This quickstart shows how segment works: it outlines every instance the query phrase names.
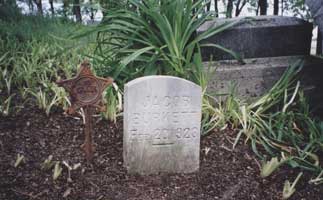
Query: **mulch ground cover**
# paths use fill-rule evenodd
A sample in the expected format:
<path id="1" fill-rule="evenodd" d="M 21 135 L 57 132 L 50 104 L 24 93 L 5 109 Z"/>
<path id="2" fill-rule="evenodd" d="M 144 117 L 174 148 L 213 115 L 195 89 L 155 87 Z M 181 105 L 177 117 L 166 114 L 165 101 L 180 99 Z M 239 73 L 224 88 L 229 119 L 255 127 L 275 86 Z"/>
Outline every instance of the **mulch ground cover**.
<path id="1" fill-rule="evenodd" d="M 87 163 L 80 148 L 84 138 L 82 120 L 74 117 L 64 115 L 62 110 L 57 110 L 49 116 L 35 107 L 29 106 L 13 116 L 0 117 L 0 199 L 9 200 L 39 199 L 44 200 L 59 200 L 63 199 L 88 200 L 146 200 L 155 199 L 160 200 L 164 199 L 171 200 L 184 199 L 212 200 L 216 199 L 229 200 L 250 200 L 254 199 L 261 200 L 281 199 L 283 186 L 285 180 L 293 181 L 298 172 L 286 167 L 281 168 L 266 179 L 260 177 L 260 164 L 248 145 L 241 142 L 233 151 L 231 147 L 236 133 L 230 130 L 222 131 L 215 131 L 201 139 L 201 156 L 200 169 L 197 173 L 185 174 L 161 174 L 145 176 L 128 174 L 123 166 L 122 151 L 122 118 L 116 124 L 95 118 L 95 129 L 94 140 L 97 145 L 93 163 Z M 306 173 L 297 186 L 297 190 L 291 199 L 298 200 L 323 200 L 323 185 L 316 186 L 307 184 L 310 175 Z M 63 171 L 56 181 L 53 180 L 53 169 L 47 170 L 42 169 L 42 164 L 51 154 L 54 161 L 60 161 Z M 18 153 L 23 154 L 26 160 L 15 169 L 14 165 Z M 69 180 L 67 167 L 62 164 L 63 160 L 72 166 L 81 163 L 80 167 L 71 171 Z"/>

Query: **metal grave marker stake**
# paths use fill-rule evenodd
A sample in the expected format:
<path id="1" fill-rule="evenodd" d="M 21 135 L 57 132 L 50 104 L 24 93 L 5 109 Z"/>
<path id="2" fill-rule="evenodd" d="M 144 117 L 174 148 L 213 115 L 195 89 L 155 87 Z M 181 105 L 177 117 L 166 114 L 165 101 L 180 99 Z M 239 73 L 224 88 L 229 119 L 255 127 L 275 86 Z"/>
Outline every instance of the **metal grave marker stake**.
<path id="1" fill-rule="evenodd" d="M 92 128 L 92 116 L 95 108 L 104 109 L 102 101 L 102 94 L 108 85 L 112 84 L 113 80 L 112 78 L 104 78 L 96 77 L 91 71 L 89 62 L 85 61 L 80 65 L 79 71 L 76 76 L 70 79 L 62 80 L 57 81 L 58 86 L 62 87 L 67 90 L 70 95 L 71 103 L 72 104 L 70 108 L 68 108 L 68 114 L 73 114 L 77 109 L 82 108 L 84 109 L 85 119 L 85 140 L 81 147 L 85 153 L 87 161 L 89 161 L 93 158 L 94 147 L 92 143 L 92 138 L 91 134 Z"/>

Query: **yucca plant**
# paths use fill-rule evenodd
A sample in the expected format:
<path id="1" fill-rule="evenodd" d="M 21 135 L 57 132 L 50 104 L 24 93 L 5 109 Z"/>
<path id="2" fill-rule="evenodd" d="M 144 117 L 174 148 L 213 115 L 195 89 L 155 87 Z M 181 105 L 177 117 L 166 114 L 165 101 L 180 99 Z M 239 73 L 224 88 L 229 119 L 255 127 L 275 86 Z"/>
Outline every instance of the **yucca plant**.
<path id="1" fill-rule="evenodd" d="M 129 7 L 132 9 L 121 9 L 109 12 L 105 17 L 103 22 L 94 30 L 98 32 L 97 38 L 96 61 L 102 64 L 109 75 L 113 75 L 115 79 L 124 83 L 139 76 L 160 74 L 178 76 L 191 80 L 199 84 L 201 83 L 200 74 L 203 73 L 203 67 L 200 61 L 200 41 L 221 32 L 239 22 L 239 21 L 223 23 L 217 27 L 208 29 L 204 34 L 197 35 L 196 31 L 202 24 L 208 20 L 212 13 L 205 13 L 205 7 L 207 2 L 203 0 L 196 1 L 190 0 L 129 0 Z M 199 65 L 196 65 L 197 61 Z"/>

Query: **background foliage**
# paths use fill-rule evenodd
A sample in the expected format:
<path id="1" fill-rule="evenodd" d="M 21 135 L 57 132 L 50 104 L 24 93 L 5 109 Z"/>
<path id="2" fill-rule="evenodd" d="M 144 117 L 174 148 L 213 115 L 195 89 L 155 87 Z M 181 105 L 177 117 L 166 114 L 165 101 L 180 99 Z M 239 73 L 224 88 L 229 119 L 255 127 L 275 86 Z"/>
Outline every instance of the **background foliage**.
<path id="1" fill-rule="evenodd" d="M 106 90 L 105 99 L 109 106 L 104 116 L 115 121 L 122 107 L 122 92 L 123 84 L 132 79 L 145 75 L 162 74 L 182 77 L 193 81 L 201 85 L 204 91 L 202 129 L 204 134 L 216 129 L 222 130 L 229 127 L 238 133 L 233 148 L 242 137 L 263 162 L 261 174 L 264 178 L 284 164 L 300 170 L 300 174 L 296 180 L 300 179 L 302 171 L 310 171 L 314 176 L 308 183 L 317 184 L 323 183 L 323 173 L 320 157 L 323 147 L 323 126 L 321 121 L 312 116 L 297 78 L 301 63 L 297 63 L 288 70 L 281 79 L 267 94 L 253 102 L 244 102 L 235 96 L 234 89 L 220 101 L 222 97 L 207 94 L 206 89 L 208 77 L 211 73 L 203 65 L 200 52 L 201 40 L 216 34 L 236 24 L 226 23 L 211 29 L 201 35 L 196 35 L 196 29 L 210 17 L 215 17 L 220 13 L 210 12 L 210 1 L 173 0 L 147 0 L 111 1 L 92 2 L 87 7 L 90 14 L 95 8 L 92 4 L 99 3 L 104 9 L 104 20 L 97 26 L 85 26 L 68 19 L 72 15 L 76 15 L 73 9 L 66 5 L 81 6 L 82 3 L 64 1 L 62 12 L 55 9 L 51 16 L 30 15 L 22 15 L 17 6 L 17 2 L 0 0 L 0 111 L 2 115 L 17 114 L 20 108 L 27 104 L 37 105 L 49 115 L 53 109 L 60 107 L 66 108 L 70 104 L 65 92 L 54 83 L 57 79 L 70 77 L 76 72 L 77 64 L 86 58 L 90 60 L 98 76 L 113 76 L 117 81 L 115 85 Z M 260 13 L 260 1 L 252 0 L 241 1 L 237 0 L 224 1 L 226 7 L 225 16 L 231 17 L 246 5 L 253 7 L 254 11 Z M 294 1 L 284 0 L 281 9 L 291 10 L 296 14 L 305 14 L 304 1 Z M 285 196 L 291 194 L 295 185 L 286 183 Z M 221 49 L 240 59 L 238 55 L 215 44 L 206 44 Z M 28 1 L 32 6 L 36 3 Z"/>

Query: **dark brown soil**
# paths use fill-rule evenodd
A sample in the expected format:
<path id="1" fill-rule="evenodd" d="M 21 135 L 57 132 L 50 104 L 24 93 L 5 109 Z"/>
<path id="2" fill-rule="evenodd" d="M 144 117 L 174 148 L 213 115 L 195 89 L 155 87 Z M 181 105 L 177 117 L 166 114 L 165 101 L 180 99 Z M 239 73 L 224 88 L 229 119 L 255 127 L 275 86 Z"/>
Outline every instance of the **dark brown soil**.
<path id="1" fill-rule="evenodd" d="M 214 132 L 208 136 L 202 138 L 201 145 L 201 160 L 199 172 L 188 174 L 163 174 L 144 176 L 127 174 L 123 167 L 122 150 L 122 119 L 115 124 L 96 118 L 94 141 L 98 144 L 93 164 L 87 164 L 79 147 L 83 140 L 82 120 L 64 115 L 62 111 L 58 110 L 48 117 L 41 111 L 35 108 L 30 107 L 25 109 L 15 116 L 0 117 L 0 199 L 13 200 L 35 199 L 48 200 L 72 199 L 79 200 L 123 200 L 127 199 L 136 200 L 164 199 L 173 200 L 186 199 L 211 200 L 215 199 L 230 200 L 248 200 L 255 199 L 259 200 L 281 199 L 283 186 L 285 180 L 293 181 L 298 172 L 286 167 L 277 171 L 267 179 L 262 179 L 259 175 L 259 163 L 247 144 L 240 143 L 235 149 L 231 150 L 233 140 L 235 136 L 235 131 Z M 323 200 L 323 186 L 314 186 L 307 183 L 310 176 L 306 173 L 297 186 L 297 190 L 291 199 L 298 200 Z M 53 181 L 53 170 L 42 170 L 41 165 L 50 154 L 55 161 L 66 161 L 70 166 L 81 162 L 81 167 L 70 172 L 72 180 L 68 181 L 68 168 L 61 164 L 63 170 L 62 175 L 55 181 Z M 25 155 L 25 161 L 15 169 L 14 165 L 18 153 Z"/>

